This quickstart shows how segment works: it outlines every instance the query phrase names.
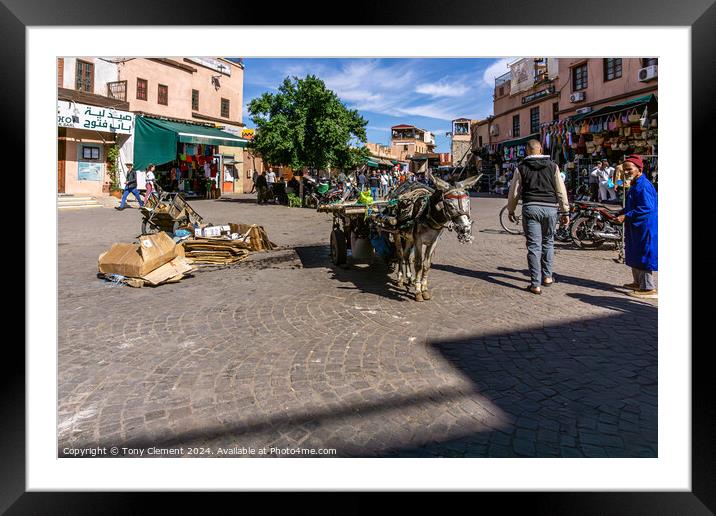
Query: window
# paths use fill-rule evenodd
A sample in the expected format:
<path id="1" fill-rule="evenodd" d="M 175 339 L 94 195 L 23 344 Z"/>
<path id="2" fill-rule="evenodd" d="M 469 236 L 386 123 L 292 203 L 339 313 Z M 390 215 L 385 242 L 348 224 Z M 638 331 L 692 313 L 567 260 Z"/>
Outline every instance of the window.
<path id="1" fill-rule="evenodd" d="M 604 81 L 610 81 L 622 77 L 622 58 L 605 58 L 604 61 Z"/>
<path id="2" fill-rule="evenodd" d="M 514 115 L 513 118 L 513 137 L 519 137 L 520 135 L 520 116 L 518 115 Z"/>
<path id="3" fill-rule="evenodd" d="M 168 86 L 160 84 L 158 86 L 158 104 L 164 105 L 168 105 Z"/>
<path id="4" fill-rule="evenodd" d="M 221 101 L 221 116 L 227 118 L 229 118 L 230 108 L 230 101 L 227 99 L 222 98 Z"/>
<path id="5" fill-rule="evenodd" d="M 76 90 L 92 93 L 94 84 L 94 65 L 91 63 L 77 59 L 76 64 L 76 73 L 75 77 L 76 81 Z"/>
<path id="6" fill-rule="evenodd" d="M 403 145 L 403 149 L 404 151 L 408 151 L 408 145 Z"/>
<path id="7" fill-rule="evenodd" d="M 558 120 L 559 118 L 559 104 L 560 103 L 556 102 L 552 104 L 552 108 L 553 120 Z"/>
<path id="8" fill-rule="evenodd" d="M 531 108 L 530 113 L 530 132 L 531 134 L 539 132 L 540 114 L 540 110 L 538 105 L 537 107 Z"/>
<path id="9" fill-rule="evenodd" d="M 95 146 L 82 146 L 82 160 L 99 160 L 100 156 L 99 147 Z"/>
<path id="10" fill-rule="evenodd" d="M 587 64 L 583 64 L 572 69 L 573 75 L 573 91 L 578 91 L 587 88 L 588 84 L 588 77 Z"/>
<path id="11" fill-rule="evenodd" d="M 193 89 L 192 92 L 192 110 L 197 111 L 199 110 L 199 91 Z"/>
<path id="12" fill-rule="evenodd" d="M 502 86 L 501 85 L 498 89 L 498 96 L 500 97 L 504 95 L 504 87 Z"/>
<path id="13" fill-rule="evenodd" d="M 658 58 L 644 58 L 640 61 L 642 61 L 642 67 L 652 66 L 653 65 L 657 65 L 658 63 Z"/>
<path id="14" fill-rule="evenodd" d="M 139 100 L 147 100 L 147 94 L 148 84 L 147 80 L 138 78 L 137 81 L 136 98 Z"/>
<path id="15" fill-rule="evenodd" d="M 122 101 L 126 101 L 127 97 L 126 98 L 127 82 L 126 80 L 124 81 L 118 81 L 107 83 L 108 91 L 108 97 Z"/>

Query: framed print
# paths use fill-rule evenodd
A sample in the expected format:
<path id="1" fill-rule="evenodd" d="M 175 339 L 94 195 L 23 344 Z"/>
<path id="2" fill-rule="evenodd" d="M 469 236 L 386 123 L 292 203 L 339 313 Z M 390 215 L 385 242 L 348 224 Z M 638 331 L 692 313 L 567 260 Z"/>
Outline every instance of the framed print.
<path id="1" fill-rule="evenodd" d="M 608 1 L 597 6 L 451 4 L 435 12 L 434 5 L 397 3 L 370 15 L 357 7 L 351 22 L 294 17 L 294 8 L 177 5 L 169 11 L 131 2 L 108 7 L 112 22 L 90 5 L 6 0 L 1 10 L 6 72 L 4 108 L 18 130 L 11 132 L 8 148 L 25 147 L 25 175 L 28 194 L 27 228 L 43 227 L 44 241 L 28 230 L 26 378 L 6 377 L 0 509 L 10 514 L 57 512 L 135 511 L 145 498 L 111 491 L 529 491 L 519 498 L 491 494 L 507 508 L 523 503 L 539 513 L 633 514 L 643 512 L 706 514 L 713 510 L 712 383 L 703 344 L 698 346 L 690 277 L 700 263 L 691 243 L 706 239 L 707 199 L 690 198 L 707 155 L 716 8 L 708 1 L 642 6 Z"/>

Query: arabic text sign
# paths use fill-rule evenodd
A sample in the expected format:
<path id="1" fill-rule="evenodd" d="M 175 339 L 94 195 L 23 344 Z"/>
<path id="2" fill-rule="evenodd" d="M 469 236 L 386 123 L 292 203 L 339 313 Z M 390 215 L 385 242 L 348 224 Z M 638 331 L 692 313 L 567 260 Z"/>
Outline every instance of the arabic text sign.
<path id="1" fill-rule="evenodd" d="M 58 101 L 57 108 L 57 123 L 58 127 L 67 127 L 71 128 L 95 130 L 105 132 L 123 134 L 132 134 L 134 125 L 134 114 L 129 112 L 110 108 L 99 107 L 66 101 Z"/>

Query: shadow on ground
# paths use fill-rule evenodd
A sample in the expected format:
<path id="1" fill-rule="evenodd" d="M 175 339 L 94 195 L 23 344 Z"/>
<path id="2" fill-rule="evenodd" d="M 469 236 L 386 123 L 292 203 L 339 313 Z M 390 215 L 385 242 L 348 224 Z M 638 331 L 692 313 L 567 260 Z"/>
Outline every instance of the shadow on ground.
<path id="1" fill-rule="evenodd" d="M 412 393 L 375 393 L 368 399 L 340 400 L 339 405 L 327 405 L 314 396 L 299 406 L 289 406 L 262 416 L 250 409 L 236 410 L 234 416 L 220 425 L 209 425 L 178 432 L 168 427 L 156 433 L 133 437 L 122 443 L 89 440 L 72 444 L 77 447 L 106 446 L 159 447 L 213 445 L 238 447 L 248 442 L 278 443 L 283 446 L 336 448 L 338 457 L 657 457 L 657 311 L 654 306 L 619 298 L 573 294 L 575 300 L 599 305 L 614 312 L 608 316 L 540 326 L 511 332 L 477 334 L 468 337 L 427 342 L 436 355 L 468 381 L 471 387 L 430 386 Z M 420 416 L 400 417 L 407 409 Z M 236 398 L 246 397 L 246 393 L 235 392 Z M 370 274 L 366 271 L 345 274 Z"/>

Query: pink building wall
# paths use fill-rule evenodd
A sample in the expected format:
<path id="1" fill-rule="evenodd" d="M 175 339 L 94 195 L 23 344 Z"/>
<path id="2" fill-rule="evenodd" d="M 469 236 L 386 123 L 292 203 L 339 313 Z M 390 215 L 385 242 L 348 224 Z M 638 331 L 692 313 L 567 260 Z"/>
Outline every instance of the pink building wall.
<path id="1" fill-rule="evenodd" d="M 180 57 L 168 59 L 180 66 L 173 66 L 164 62 L 142 58 L 132 59 L 118 65 L 118 80 L 127 80 L 127 100 L 130 105 L 130 111 L 139 111 L 178 119 L 220 123 L 237 126 L 242 123 L 243 87 L 243 67 L 227 60 L 220 61 L 232 71 L 230 76 Z M 137 99 L 137 79 L 147 80 L 147 100 Z M 168 87 L 168 104 L 164 105 L 158 103 L 158 86 L 161 84 Z M 221 116 L 221 98 L 229 99 L 229 118 Z M 199 92 L 199 111 L 192 110 L 192 89 Z M 218 120 L 206 120 L 196 117 L 193 113 L 213 118 Z M 212 82 L 212 76 L 218 76 L 219 88 Z"/>
<path id="2" fill-rule="evenodd" d="M 658 78 L 645 82 L 639 82 L 638 77 L 638 70 L 642 68 L 643 58 L 622 58 L 622 77 L 606 81 L 604 66 L 604 58 L 559 58 L 559 74 L 557 90 L 561 91 L 560 100 L 560 118 L 564 118 L 574 115 L 577 109 L 590 106 L 595 110 L 601 107 L 622 102 L 629 99 L 652 93 L 656 94 L 658 89 Z M 574 92 L 572 77 L 573 67 L 587 63 L 588 76 L 587 87 L 582 90 L 585 94 L 585 100 L 577 103 L 572 103 L 569 96 Z"/>

